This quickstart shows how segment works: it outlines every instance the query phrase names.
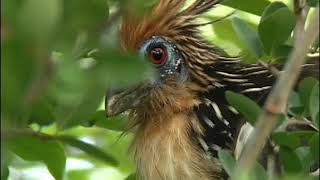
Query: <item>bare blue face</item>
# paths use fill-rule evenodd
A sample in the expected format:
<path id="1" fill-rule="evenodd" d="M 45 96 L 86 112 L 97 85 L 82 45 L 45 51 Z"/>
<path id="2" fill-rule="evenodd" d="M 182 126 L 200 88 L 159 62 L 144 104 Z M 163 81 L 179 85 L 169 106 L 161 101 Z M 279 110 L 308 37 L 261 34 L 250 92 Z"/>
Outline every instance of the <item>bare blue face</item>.
<path id="1" fill-rule="evenodd" d="M 178 49 L 170 42 L 159 36 L 153 36 L 153 37 L 145 41 L 141 46 L 139 50 L 139 55 L 150 61 L 153 64 L 157 71 L 155 78 L 152 83 L 159 84 L 169 76 L 174 75 L 178 77 L 177 81 L 185 81 L 187 77 L 187 71 L 184 64 L 184 61 Z"/>

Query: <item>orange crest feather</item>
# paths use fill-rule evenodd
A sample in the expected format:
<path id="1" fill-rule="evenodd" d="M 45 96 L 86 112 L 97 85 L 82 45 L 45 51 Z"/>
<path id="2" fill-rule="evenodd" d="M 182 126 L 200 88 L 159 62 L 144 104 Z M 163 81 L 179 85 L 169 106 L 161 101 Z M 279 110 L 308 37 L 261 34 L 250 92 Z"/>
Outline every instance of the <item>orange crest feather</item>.
<path id="1" fill-rule="evenodd" d="M 131 13 L 127 13 L 123 18 L 123 22 L 121 28 L 120 34 L 121 40 L 121 47 L 125 50 L 133 50 L 137 49 L 140 43 L 144 40 L 154 35 L 163 35 L 163 36 L 167 35 L 172 27 L 172 23 L 170 23 L 177 15 L 183 6 L 186 0 L 159 0 L 159 1 L 151 10 L 151 11 L 142 16 L 140 15 L 136 15 Z"/>
<path id="2" fill-rule="evenodd" d="M 160 36 L 164 36 L 170 38 L 174 40 L 174 37 L 178 35 L 182 28 L 191 25 L 196 25 L 192 22 L 197 16 L 197 15 L 202 13 L 213 7 L 213 6 L 219 2 L 218 0 L 197 0 L 190 6 L 183 10 L 186 0 L 158 0 L 158 4 L 154 5 L 151 11 L 142 16 L 136 15 L 133 13 L 127 12 L 127 14 L 123 17 L 123 21 L 120 32 L 121 46 L 125 51 L 136 50 L 143 41 L 155 35 Z"/>

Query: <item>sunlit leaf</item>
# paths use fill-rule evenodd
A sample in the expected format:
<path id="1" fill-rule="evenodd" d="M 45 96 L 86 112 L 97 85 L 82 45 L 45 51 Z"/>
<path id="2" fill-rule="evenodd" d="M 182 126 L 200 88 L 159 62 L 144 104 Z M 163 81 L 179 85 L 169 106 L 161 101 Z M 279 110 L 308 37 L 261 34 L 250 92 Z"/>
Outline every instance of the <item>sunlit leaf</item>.
<path id="1" fill-rule="evenodd" d="M 90 180 L 90 176 L 92 171 L 94 170 L 91 169 L 82 169 L 78 170 L 72 170 L 67 172 L 67 176 L 69 180 Z"/>
<path id="2" fill-rule="evenodd" d="M 240 39 L 250 51 L 258 57 L 261 57 L 263 53 L 263 48 L 257 32 L 253 29 L 245 22 L 242 20 L 238 18 L 233 18 L 232 22 L 233 24 L 233 26 L 237 34 Z"/>

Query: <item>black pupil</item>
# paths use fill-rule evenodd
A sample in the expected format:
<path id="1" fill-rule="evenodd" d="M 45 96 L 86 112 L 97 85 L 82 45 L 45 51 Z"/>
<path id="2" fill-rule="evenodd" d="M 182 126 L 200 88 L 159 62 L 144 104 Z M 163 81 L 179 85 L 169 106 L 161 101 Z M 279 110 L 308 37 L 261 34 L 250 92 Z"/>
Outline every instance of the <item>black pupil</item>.
<path id="1" fill-rule="evenodd" d="M 159 48 L 157 49 L 152 50 L 152 56 L 155 61 L 158 61 L 162 60 L 163 56 L 163 50 Z"/>

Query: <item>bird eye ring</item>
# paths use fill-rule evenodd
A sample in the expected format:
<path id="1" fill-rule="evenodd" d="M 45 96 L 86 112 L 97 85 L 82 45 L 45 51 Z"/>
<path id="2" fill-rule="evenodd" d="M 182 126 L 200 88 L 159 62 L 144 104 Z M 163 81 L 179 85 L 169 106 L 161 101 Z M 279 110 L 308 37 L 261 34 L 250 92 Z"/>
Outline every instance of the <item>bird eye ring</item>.
<path id="1" fill-rule="evenodd" d="M 150 52 L 149 50 L 149 57 L 152 63 L 156 65 L 162 65 L 166 63 L 168 59 L 168 53 L 166 49 L 162 47 L 157 47 L 153 48 Z"/>

